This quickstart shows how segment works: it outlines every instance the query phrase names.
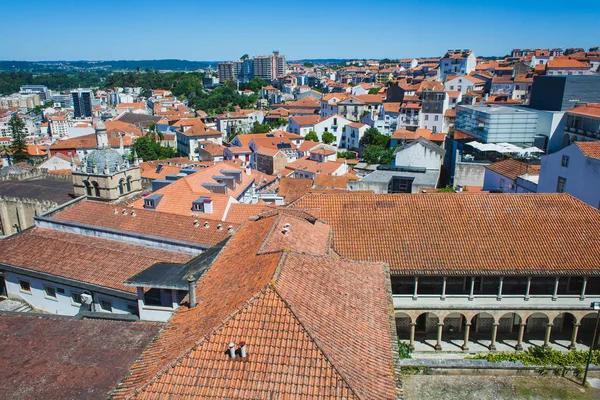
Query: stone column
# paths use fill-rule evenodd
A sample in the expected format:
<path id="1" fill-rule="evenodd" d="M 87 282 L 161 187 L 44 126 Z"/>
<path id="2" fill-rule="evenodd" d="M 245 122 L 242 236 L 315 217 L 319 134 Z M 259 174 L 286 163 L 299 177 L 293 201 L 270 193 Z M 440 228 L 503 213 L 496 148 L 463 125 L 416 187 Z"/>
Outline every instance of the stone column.
<path id="1" fill-rule="evenodd" d="M 465 324 L 464 335 L 464 342 L 462 346 L 462 350 L 465 351 L 469 351 L 468 344 L 470 332 L 471 324 L 470 322 L 466 322 Z"/>
<path id="2" fill-rule="evenodd" d="M 499 302 L 502 298 L 503 281 L 503 277 L 500 277 L 499 280 L 499 285 L 498 290 L 497 299 Z"/>
<path id="3" fill-rule="evenodd" d="M 580 300 L 585 300 L 585 294 L 588 278 L 589 277 L 584 277 L 583 280 L 582 288 L 580 296 Z"/>
<path id="4" fill-rule="evenodd" d="M 530 296 L 531 279 L 532 279 L 531 277 L 527 277 L 527 281 L 525 297 L 524 300 L 529 300 Z"/>
<path id="5" fill-rule="evenodd" d="M 575 321 L 573 328 L 570 345 L 568 347 L 569 350 L 577 348 L 576 347 L 576 342 L 578 334 L 578 331 L 581 324 L 576 322 Z"/>
<path id="6" fill-rule="evenodd" d="M 526 325 L 522 320 L 519 326 L 518 337 L 518 339 L 517 344 L 515 348 L 518 352 L 519 351 L 523 350 L 523 344 L 522 346 L 523 340 L 524 332 Z"/>
<path id="7" fill-rule="evenodd" d="M 410 329 L 409 344 L 409 348 L 412 350 L 414 350 L 414 342 L 415 336 L 416 322 L 410 322 Z"/>
<path id="8" fill-rule="evenodd" d="M 441 300 L 445 300 L 446 296 L 446 295 L 447 277 L 443 277 L 442 291 L 441 296 Z"/>
<path id="9" fill-rule="evenodd" d="M 556 277 L 555 279 L 555 283 L 552 298 L 553 301 L 557 300 L 558 289 L 559 283 L 559 277 Z"/>
<path id="10" fill-rule="evenodd" d="M 493 325 L 491 342 L 489 347 L 490 351 L 496 351 L 496 344 L 495 346 L 497 336 L 497 332 L 499 324 L 498 322 L 494 322 Z"/>
<path id="11" fill-rule="evenodd" d="M 437 338 L 435 348 L 436 351 L 441 351 L 442 349 L 441 343 L 442 339 L 442 336 L 443 322 L 438 322 L 437 333 Z"/>
<path id="12" fill-rule="evenodd" d="M 549 347 L 549 346 L 551 331 L 553 324 L 552 322 L 548 322 L 547 325 L 545 333 L 545 335 L 543 347 Z"/>
<path id="13" fill-rule="evenodd" d="M 414 281 L 414 285 L 413 300 L 417 300 L 418 296 L 418 276 L 415 276 Z"/>
<path id="14" fill-rule="evenodd" d="M 470 290 L 468 299 L 471 300 L 473 300 L 474 288 L 475 281 L 475 277 L 471 277 Z"/>

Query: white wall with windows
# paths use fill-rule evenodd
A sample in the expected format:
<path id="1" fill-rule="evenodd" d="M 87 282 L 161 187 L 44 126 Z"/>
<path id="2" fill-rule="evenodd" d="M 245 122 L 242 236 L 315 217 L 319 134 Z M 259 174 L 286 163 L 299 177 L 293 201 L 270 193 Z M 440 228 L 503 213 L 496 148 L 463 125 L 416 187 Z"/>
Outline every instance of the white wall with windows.
<path id="1" fill-rule="evenodd" d="M 60 284 L 46 280 L 12 272 L 5 271 L 5 283 L 8 297 L 19 298 L 24 300 L 36 309 L 49 313 L 72 316 L 82 311 L 90 311 L 90 305 L 82 304 L 81 293 L 90 293 L 93 297 L 93 311 L 120 314 L 137 314 L 138 308 L 136 301 L 100 293 L 88 291 L 82 288 Z"/>

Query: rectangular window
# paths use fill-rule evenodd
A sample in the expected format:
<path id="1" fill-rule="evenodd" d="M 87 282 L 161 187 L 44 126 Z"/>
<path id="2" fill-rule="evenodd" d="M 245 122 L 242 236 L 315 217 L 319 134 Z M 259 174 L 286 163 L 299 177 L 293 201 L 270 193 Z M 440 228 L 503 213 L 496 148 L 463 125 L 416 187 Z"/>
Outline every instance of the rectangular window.
<path id="1" fill-rule="evenodd" d="M 425 121 L 427 121 L 429 117 L 428 115 L 425 115 L 424 118 Z"/>
<path id="2" fill-rule="evenodd" d="M 56 290 L 54 287 L 46 286 L 44 287 L 45 293 L 45 297 L 47 298 L 56 299 Z"/>
<path id="3" fill-rule="evenodd" d="M 62 294 L 66 293 L 64 292 L 66 291 L 62 288 L 58 288 L 56 289 L 57 293 Z"/>
<path id="4" fill-rule="evenodd" d="M 569 161 L 569 156 L 565 155 L 562 156 L 561 165 L 564 167 L 568 167 Z"/>
<path id="5" fill-rule="evenodd" d="M 75 292 L 71 292 L 71 301 L 73 305 L 81 305 L 81 293 Z"/>
<path id="6" fill-rule="evenodd" d="M 20 280 L 19 283 L 20 291 L 31 293 L 31 290 L 30 283 L 27 281 Z"/>
<path id="7" fill-rule="evenodd" d="M 557 187 L 556 191 L 559 193 L 563 193 L 565 191 L 566 183 L 566 178 L 560 177 L 558 177 L 557 183 Z"/>
<path id="8" fill-rule="evenodd" d="M 434 121 L 438 121 L 439 116 L 437 115 L 434 116 Z"/>
<path id="9" fill-rule="evenodd" d="M 104 300 L 100 300 L 100 306 L 103 311 L 112 312 L 112 304 L 110 301 Z"/>

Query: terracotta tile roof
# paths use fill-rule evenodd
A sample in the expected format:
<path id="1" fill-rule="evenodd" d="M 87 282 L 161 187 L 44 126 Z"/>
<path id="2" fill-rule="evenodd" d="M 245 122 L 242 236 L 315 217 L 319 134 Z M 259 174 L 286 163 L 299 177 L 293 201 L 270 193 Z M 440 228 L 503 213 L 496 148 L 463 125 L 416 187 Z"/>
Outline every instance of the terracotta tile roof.
<path id="1" fill-rule="evenodd" d="M 385 96 L 384 96 L 380 94 L 364 94 L 362 95 L 357 95 L 353 97 L 355 97 L 363 102 L 367 104 L 378 104 L 382 103 Z"/>
<path id="2" fill-rule="evenodd" d="M 205 214 L 201 214 L 200 218 L 212 220 L 222 220 L 229 203 L 239 196 L 251 185 L 253 181 L 258 181 L 262 177 L 261 173 L 253 170 L 250 175 L 246 174 L 244 169 L 238 167 L 228 162 L 219 162 L 206 168 L 199 169 L 196 173 L 189 175 L 174 182 L 152 193 L 163 195 L 155 211 L 158 211 L 188 216 L 191 214 L 192 203 L 201 196 L 211 197 L 213 205 L 213 213 Z M 227 194 L 213 193 L 201 184 L 206 183 L 218 183 L 212 176 L 218 176 L 223 174 L 219 170 L 226 170 L 233 169 L 241 171 L 242 182 L 236 185 L 235 190 L 227 190 Z M 133 207 L 137 209 L 144 209 L 144 199 L 142 198 L 132 202 Z"/>
<path id="3" fill-rule="evenodd" d="M 600 103 L 590 103 L 585 105 L 575 107 L 567 111 L 568 114 L 572 114 L 586 116 L 596 118 L 600 118 Z"/>
<path id="4" fill-rule="evenodd" d="M 397 364 L 393 323 L 389 313 L 391 301 L 387 294 L 387 274 L 384 264 L 348 262 L 326 255 L 298 253 L 295 249 L 324 253 L 327 248 L 324 242 L 330 228 L 309 218 L 276 213 L 271 216 L 246 222 L 228 244 L 198 283 L 197 291 L 198 305 L 192 309 L 183 306 L 176 312 L 163 331 L 132 368 L 130 374 L 116 392 L 116 398 L 133 397 L 141 399 L 167 396 L 204 398 L 214 396 L 231 399 L 300 397 L 321 399 L 344 398 L 394 399 L 398 396 L 394 376 Z M 231 359 L 225 352 L 228 343 L 234 342 L 237 348 L 242 340 L 246 343 L 247 357 Z M 281 228 L 289 223 L 290 231 L 286 236 Z M 236 290 L 222 290 L 228 286 Z"/>
<path id="5" fill-rule="evenodd" d="M 311 150 L 310 153 L 322 155 L 326 155 L 327 156 L 336 154 L 336 151 L 331 149 L 323 148 L 317 148 L 319 149 Z"/>
<path id="6" fill-rule="evenodd" d="M 93 319 L 79 320 L 49 316 L 19 315 L 5 315 L 0 315 L 0 352 L 4 355 L 0 361 L 0 389 L 4 398 L 21 399 L 93 399 L 104 400 L 127 372 L 130 366 L 159 331 L 161 324 L 149 323 L 135 323 Z M 64 368 L 57 368 L 58 364 Z"/>
<path id="7" fill-rule="evenodd" d="M 400 109 L 402 103 L 398 102 L 384 102 L 383 104 L 385 112 L 390 113 L 399 113 Z"/>
<path id="8" fill-rule="evenodd" d="M 257 154 L 266 155 L 264 156 L 274 157 L 278 153 L 281 151 L 279 150 L 280 149 L 262 146 L 260 147 L 258 147 Z"/>
<path id="9" fill-rule="evenodd" d="M 345 190 L 347 189 L 347 185 L 349 180 L 356 180 L 356 178 L 351 178 L 348 174 L 340 176 L 336 176 L 321 174 L 315 176 L 314 182 L 314 186 L 316 189 L 325 188 L 329 188 Z"/>
<path id="10" fill-rule="evenodd" d="M 287 164 L 287 168 L 295 170 L 304 171 L 310 172 L 314 174 L 332 174 L 340 168 L 340 163 L 333 161 L 317 162 L 319 161 L 312 160 L 308 157 L 300 158 L 291 163 Z"/>
<path id="11" fill-rule="evenodd" d="M 232 153 L 233 154 L 248 154 L 252 153 L 252 151 L 249 147 L 245 146 L 231 146 L 227 148 L 227 151 Z"/>
<path id="12" fill-rule="evenodd" d="M 285 198 L 286 203 L 292 202 L 299 198 L 306 193 L 312 188 L 313 183 L 313 179 L 303 178 L 298 178 L 284 177 L 280 179 L 280 186 L 278 194 Z"/>
<path id="13" fill-rule="evenodd" d="M 577 145 L 584 154 L 588 157 L 593 158 L 600 159 L 600 142 L 583 142 L 579 141 L 575 143 L 577 144 Z"/>
<path id="14" fill-rule="evenodd" d="M 369 127 L 369 125 L 361 123 L 356 122 L 352 122 L 348 124 L 345 126 L 349 126 L 353 128 L 357 128 L 359 129 L 365 127 Z"/>
<path id="15" fill-rule="evenodd" d="M 144 135 L 141 129 L 133 124 L 117 120 L 113 120 L 111 121 L 105 121 L 105 125 L 108 133 L 110 134 L 115 133 L 123 133 L 136 136 L 138 137 Z"/>
<path id="16" fill-rule="evenodd" d="M 523 162 L 512 159 L 508 159 L 497 162 L 490 165 L 486 165 L 485 168 L 508 178 L 514 180 L 519 176 L 524 174 L 535 175 L 539 175 L 540 167 L 539 165 L 529 165 Z"/>
<path id="17" fill-rule="evenodd" d="M 215 129 L 208 127 L 201 121 L 196 123 L 190 127 L 182 131 L 178 131 L 182 134 L 189 137 L 222 137 L 223 133 Z"/>
<path id="18" fill-rule="evenodd" d="M 302 126 L 313 125 L 319 122 L 320 116 L 318 115 L 309 115 L 305 116 L 291 116 L 290 119 L 294 121 L 299 125 Z"/>
<path id="19" fill-rule="evenodd" d="M 220 145 L 219 144 L 210 142 L 211 143 L 206 144 L 203 150 L 214 156 L 223 156 L 224 146 Z"/>
<path id="20" fill-rule="evenodd" d="M 2 241 L 3 250 L 0 254 L 0 262 L 11 265 L 122 291 L 126 292 L 135 293 L 135 288 L 122 285 L 125 280 L 158 262 L 187 262 L 192 256 L 183 254 L 109 240 L 36 227 Z M 30 250 L 35 248 L 35 254 Z"/>
<path id="21" fill-rule="evenodd" d="M 235 203 L 230 205 L 229 209 L 224 219 L 229 223 L 240 224 L 249 218 L 249 217 L 258 215 L 262 212 L 267 208 L 265 203 L 250 204 L 240 203 Z"/>
<path id="22" fill-rule="evenodd" d="M 58 141 L 50 146 L 50 150 L 58 150 L 81 149 L 93 149 L 97 147 L 96 134 L 89 134 L 73 138 Z M 115 134 L 109 134 L 108 140 L 111 147 L 115 148 L 119 148 L 120 144 L 120 138 Z M 123 136 L 123 143 L 125 147 L 129 147 L 132 145 L 133 141 L 131 136 Z"/>
<path id="23" fill-rule="evenodd" d="M 296 139 L 298 135 L 288 132 L 280 130 L 277 130 L 269 133 L 255 134 L 242 134 L 235 136 L 243 146 L 248 146 L 252 140 L 259 139 L 263 139 L 268 137 L 272 140 L 280 138 L 285 141 Z"/>
<path id="24" fill-rule="evenodd" d="M 461 92 L 459 91 L 448 91 L 445 93 L 447 93 L 449 98 L 456 98 L 460 96 Z"/>
<path id="25" fill-rule="evenodd" d="M 226 229 L 217 230 L 215 224 L 208 229 L 201 227 L 194 226 L 195 219 L 202 223 L 202 217 L 192 217 L 191 212 L 186 216 L 148 210 L 135 210 L 136 216 L 131 216 L 131 209 L 127 209 L 127 215 L 122 215 L 123 208 L 117 208 L 110 204 L 92 201 L 82 201 L 51 216 L 52 219 L 78 223 L 136 233 L 158 237 L 162 237 L 187 242 L 196 243 L 208 246 L 213 246 L 230 236 Z M 233 224 L 235 230 L 238 224 Z"/>
<path id="26" fill-rule="evenodd" d="M 600 231 L 600 212 L 567 194 L 469 194 L 439 193 L 424 195 L 307 195 L 293 203 L 296 208 L 322 209 L 319 218 L 332 226 L 333 249 L 343 257 L 350 259 L 388 262 L 393 274 L 455 274 L 462 275 L 470 273 L 504 275 L 518 274 L 551 275 L 556 274 L 577 275 L 600 274 L 600 237 L 595 233 Z"/>
<path id="27" fill-rule="evenodd" d="M 414 132 L 405 129 L 401 129 L 397 130 L 392 134 L 391 138 L 399 140 L 416 140 L 420 137 L 436 142 L 444 142 L 446 137 L 446 133 L 432 133 L 430 129 L 424 128 L 419 128 Z"/>
<path id="28" fill-rule="evenodd" d="M 273 137 L 259 137 L 253 138 L 251 142 L 253 142 L 259 148 L 267 148 L 279 150 L 281 145 L 288 145 L 288 147 L 283 150 L 291 150 L 297 148 L 295 144 L 285 135 L 273 135 Z"/>
<path id="29" fill-rule="evenodd" d="M 444 115 L 445 117 L 452 118 L 456 118 L 456 109 L 447 109 Z"/>
<path id="30" fill-rule="evenodd" d="M 589 69 L 590 67 L 589 65 L 580 61 L 572 59 L 562 58 L 554 58 L 556 59 L 549 60 L 547 64 L 547 69 Z"/>

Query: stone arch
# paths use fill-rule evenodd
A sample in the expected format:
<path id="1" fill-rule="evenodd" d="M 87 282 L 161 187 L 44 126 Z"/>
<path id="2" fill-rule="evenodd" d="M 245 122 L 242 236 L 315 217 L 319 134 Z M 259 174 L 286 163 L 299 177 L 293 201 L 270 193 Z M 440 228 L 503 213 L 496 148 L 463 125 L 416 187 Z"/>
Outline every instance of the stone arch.
<path id="1" fill-rule="evenodd" d="M 408 340 L 410 334 L 411 324 L 413 323 L 413 319 L 409 313 L 403 312 L 395 312 L 396 331 L 398 336 L 398 339 L 403 340 Z"/>
<path id="2" fill-rule="evenodd" d="M 126 183 L 126 190 L 128 193 L 132 191 L 132 178 L 131 176 L 127 176 Z"/>
<path id="3" fill-rule="evenodd" d="M 551 322 L 551 318 L 545 313 L 541 312 L 533 312 L 527 316 L 526 323 L 526 330 L 528 334 L 532 334 L 535 336 L 539 336 L 543 337 L 548 323 Z"/>
<path id="4" fill-rule="evenodd" d="M 93 191 L 95 197 L 100 197 L 100 190 L 98 182 L 94 181 L 91 182 L 94 190 Z"/>
<path id="5" fill-rule="evenodd" d="M 441 321 L 439 316 L 434 312 L 423 312 L 418 314 L 414 320 L 416 324 L 416 332 L 427 333 L 436 332 L 437 326 Z"/>
<path id="6" fill-rule="evenodd" d="M 85 180 L 83 181 L 85 188 L 87 197 L 88 196 L 92 196 L 92 187 L 89 181 Z"/>
<path id="7" fill-rule="evenodd" d="M 124 179 L 120 179 L 118 184 L 119 194 L 122 195 L 124 194 L 125 188 L 125 181 Z"/>
<path id="8" fill-rule="evenodd" d="M 497 320 L 498 326 L 498 333 L 514 333 L 518 332 L 519 326 L 525 323 L 525 320 L 521 314 L 517 312 L 505 312 L 498 316 Z"/>
<path id="9" fill-rule="evenodd" d="M 492 333 L 493 325 L 497 322 L 495 317 L 491 313 L 482 311 L 475 314 L 471 319 L 472 328 L 472 332 L 477 333 Z"/>

